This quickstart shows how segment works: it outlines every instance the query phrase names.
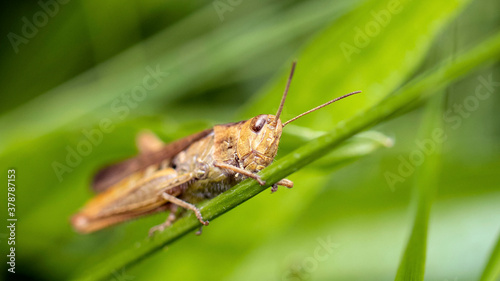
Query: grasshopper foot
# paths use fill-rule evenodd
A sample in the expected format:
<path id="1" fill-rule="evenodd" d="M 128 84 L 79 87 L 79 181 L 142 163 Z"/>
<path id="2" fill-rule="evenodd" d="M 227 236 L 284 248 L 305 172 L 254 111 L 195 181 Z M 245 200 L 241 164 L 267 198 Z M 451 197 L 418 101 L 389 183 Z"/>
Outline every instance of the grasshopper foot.
<path id="1" fill-rule="evenodd" d="M 202 223 L 204 226 L 208 226 L 209 225 L 209 221 L 207 220 L 208 221 L 203 220 L 203 216 L 202 218 L 201 213 L 195 212 L 198 219 L 200 223 Z"/>
<path id="2" fill-rule="evenodd" d="M 290 189 L 291 188 L 293 187 L 294 183 L 291 181 L 287 179 L 283 179 L 272 185 L 271 192 L 272 193 L 276 192 L 278 190 L 278 186 L 284 186 Z"/>
<path id="3" fill-rule="evenodd" d="M 198 208 L 193 205 L 189 204 L 188 206 L 186 203 L 186 206 L 182 206 L 193 211 L 195 214 L 200 223 L 204 225 L 204 226 L 208 226 L 209 225 L 209 221 L 207 220 L 206 222 L 203 218 L 201 212 Z"/>
<path id="4" fill-rule="evenodd" d="M 255 180 L 262 186 L 266 185 L 266 181 L 262 180 L 259 176 L 256 176 Z"/>

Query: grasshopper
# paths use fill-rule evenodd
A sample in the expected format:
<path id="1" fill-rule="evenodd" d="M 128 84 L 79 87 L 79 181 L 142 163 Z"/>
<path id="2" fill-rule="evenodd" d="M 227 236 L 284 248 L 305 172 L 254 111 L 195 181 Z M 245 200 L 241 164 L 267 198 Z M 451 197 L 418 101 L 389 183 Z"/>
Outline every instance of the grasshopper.
<path id="1" fill-rule="evenodd" d="M 262 185 L 266 184 L 257 173 L 271 163 L 276 156 L 283 127 L 301 117 L 346 97 L 360 92 L 358 91 L 344 95 L 303 113 L 283 123 L 280 118 L 294 71 L 296 63 L 294 62 L 276 115 L 259 115 L 248 120 L 215 126 L 211 129 L 194 134 L 168 144 L 164 143 L 151 133 L 141 133 L 137 139 L 137 145 L 140 153 L 135 157 L 105 168 L 98 172 L 94 178 L 93 187 L 99 194 L 89 201 L 71 220 L 73 226 L 78 232 L 85 233 L 93 232 L 115 224 L 149 214 L 169 210 L 170 214 L 165 222 L 150 229 L 149 234 L 163 230 L 174 222 L 177 216 L 178 207 L 193 211 L 201 224 L 208 225 L 208 221 L 204 220 L 200 211 L 194 204 L 214 197 L 229 189 L 245 178 L 252 178 Z M 275 192 L 279 185 L 292 188 L 294 183 L 287 179 L 283 179 L 272 185 L 271 191 Z"/>

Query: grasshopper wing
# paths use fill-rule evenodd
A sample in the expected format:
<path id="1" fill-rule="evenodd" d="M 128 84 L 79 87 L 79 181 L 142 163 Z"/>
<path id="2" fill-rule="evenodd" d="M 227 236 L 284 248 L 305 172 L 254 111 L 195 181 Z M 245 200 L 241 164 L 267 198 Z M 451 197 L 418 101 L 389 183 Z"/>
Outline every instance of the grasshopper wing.
<path id="1" fill-rule="evenodd" d="M 175 169 L 169 168 L 157 171 L 148 177 L 137 180 L 126 178 L 99 194 L 91 200 L 76 214 L 70 219 L 73 226 L 78 232 L 85 233 L 93 232 L 111 225 L 136 218 L 145 215 L 165 210 L 168 206 L 167 202 L 161 195 L 164 191 L 173 196 L 178 196 L 182 191 L 186 183 L 194 178 L 191 174 L 178 175 Z"/>
<path id="2" fill-rule="evenodd" d="M 129 176 L 136 173 L 144 170 L 148 167 L 154 165 L 160 165 L 161 162 L 166 161 L 168 162 L 180 152 L 185 149 L 194 142 L 199 140 L 213 132 L 212 128 L 204 131 L 191 135 L 168 144 L 160 148 L 157 144 L 152 144 L 150 140 L 144 146 L 140 143 L 146 138 L 142 137 L 139 137 L 139 147 L 142 153 L 133 158 L 128 159 L 124 161 L 107 167 L 100 170 L 94 177 L 92 185 L 95 192 L 102 192 Z"/>

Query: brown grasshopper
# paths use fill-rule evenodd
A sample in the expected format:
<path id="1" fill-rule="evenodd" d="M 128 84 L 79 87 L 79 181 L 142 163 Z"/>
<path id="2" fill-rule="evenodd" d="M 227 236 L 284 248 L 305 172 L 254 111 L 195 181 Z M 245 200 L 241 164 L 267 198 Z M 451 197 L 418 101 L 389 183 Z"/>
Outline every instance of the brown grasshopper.
<path id="1" fill-rule="evenodd" d="M 276 156 L 283 127 L 296 119 L 346 97 L 360 92 L 355 92 L 339 97 L 299 115 L 283 123 L 279 120 L 295 68 L 294 62 L 279 108 L 276 115 L 259 115 L 249 120 L 221 125 L 217 125 L 212 128 L 189 136 L 166 145 L 151 133 L 143 133 L 138 136 L 137 143 L 140 152 L 138 156 L 108 167 L 98 172 L 94 179 L 93 188 L 100 193 L 86 204 L 82 210 L 73 216 L 71 221 L 74 228 L 81 233 L 90 233 L 115 224 L 145 215 L 170 209 L 170 214 L 165 222 L 150 229 L 150 235 L 171 225 L 175 219 L 178 206 L 193 211 L 202 225 L 208 225 L 208 221 L 204 220 L 200 211 L 194 204 L 214 197 L 230 188 L 247 177 L 255 179 L 262 185 L 267 184 L 256 173 L 270 164 Z M 279 185 L 291 188 L 294 184 L 289 180 L 283 179 L 272 185 L 271 191 L 275 192 Z"/>

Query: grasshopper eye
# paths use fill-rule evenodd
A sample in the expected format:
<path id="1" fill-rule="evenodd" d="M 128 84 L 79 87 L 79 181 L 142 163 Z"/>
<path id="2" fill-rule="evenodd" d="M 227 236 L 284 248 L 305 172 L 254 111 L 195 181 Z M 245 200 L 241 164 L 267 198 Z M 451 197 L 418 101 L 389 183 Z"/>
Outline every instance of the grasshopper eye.
<path id="1" fill-rule="evenodd" d="M 260 131 L 266 123 L 267 119 L 267 116 L 265 115 L 261 115 L 253 120 L 250 127 L 251 127 L 252 131 L 253 131 L 256 133 L 260 132 Z"/>

